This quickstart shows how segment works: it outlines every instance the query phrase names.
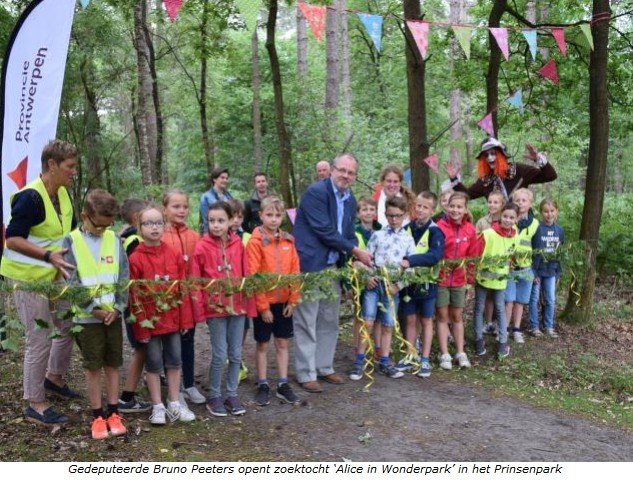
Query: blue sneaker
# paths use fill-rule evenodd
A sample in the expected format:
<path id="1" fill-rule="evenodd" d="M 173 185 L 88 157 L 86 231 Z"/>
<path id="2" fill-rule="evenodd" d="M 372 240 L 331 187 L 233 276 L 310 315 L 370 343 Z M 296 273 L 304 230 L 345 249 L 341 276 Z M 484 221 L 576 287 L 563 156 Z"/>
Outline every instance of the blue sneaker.
<path id="1" fill-rule="evenodd" d="M 226 417 L 228 414 L 226 409 L 221 398 L 220 397 L 216 397 L 208 400 L 206 404 L 206 408 L 211 415 L 221 417 Z"/>
<path id="2" fill-rule="evenodd" d="M 404 376 L 404 373 L 397 370 L 396 369 L 393 364 L 379 364 L 379 372 L 384 375 L 390 378 L 395 379 L 400 378 Z"/>
<path id="3" fill-rule="evenodd" d="M 426 359 L 423 358 L 420 363 L 420 368 L 418 372 L 417 371 L 417 376 L 421 378 L 426 378 L 430 377 L 431 373 L 431 367 L 430 362 L 428 358 Z"/>
<path id="4" fill-rule="evenodd" d="M 51 407 L 44 410 L 41 414 L 31 407 L 28 407 L 25 412 L 26 418 L 28 421 L 45 425 L 55 425 L 67 423 L 70 419 L 68 417 L 57 412 Z"/>
<path id="5" fill-rule="evenodd" d="M 407 356 L 396 363 L 397 364 L 393 367 L 397 370 L 401 372 L 407 372 L 411 371 L 415 369 L 416 365 L 411 357 Z"/>
<path id="6" fill-rule="evenodd" d="M 76 391 L 72 390 L 66 383 L 61 387 L 57 385 L 53 382 L 46 378 L 45 377 L 44 384 L 44 388 L 51 393 L 63 398 L 78 399 L 82 398 L 82 395 Z"/>
<path id="7" fill-rule="evenodd" d="M 349 378 L 352 380 L 357 381 L 362 379 L 364 372 L 364 365 L 360 363 L 354 363 L 352 367 L 349 372 Z"/>
<path id="8" fill-rule="evenodd" d="M 482 356 L 486 354 L 486 350 L 485 343 L 483 339 L 479 339 L 481 340 L 476 340 L 475 351 L 476 349 L 476 355 L 478 356 Z"/>
<path id="9" fill-rule="evenodd" d="M 237 396 L 232 396 L 226 398 L 224 402 L 224 406 L 226 410 L 233 415 L 242 415 L 246 413 L 246 410 L 241 403 Z"/>
<path id="10" fill-rule="evenodd" d="M 499 344 L 498 359 L 498 360 L 502 360 L 510 355 L 510 346 L 507 344 L 502 344 Z"/>

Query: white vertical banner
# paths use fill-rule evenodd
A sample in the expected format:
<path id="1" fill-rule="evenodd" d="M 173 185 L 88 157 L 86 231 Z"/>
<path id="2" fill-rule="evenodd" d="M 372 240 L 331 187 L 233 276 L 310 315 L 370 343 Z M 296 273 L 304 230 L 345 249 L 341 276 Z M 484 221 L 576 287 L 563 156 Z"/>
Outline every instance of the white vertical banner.
<path id="1" fill-rule="evenodd" d="M 41 171 L 41 153 L 44 145 L 56 136 L 57 125 L 68 47 L 76 0 L 33 0 L 21 16 L 10 38 L 3 64 L 0 108 L 0 137 L 3 143 L 0 157 L 2 180 L 3 223 L 7 223 L 10 213 L 9 197 L 27 183 L 37 177 Z"/>

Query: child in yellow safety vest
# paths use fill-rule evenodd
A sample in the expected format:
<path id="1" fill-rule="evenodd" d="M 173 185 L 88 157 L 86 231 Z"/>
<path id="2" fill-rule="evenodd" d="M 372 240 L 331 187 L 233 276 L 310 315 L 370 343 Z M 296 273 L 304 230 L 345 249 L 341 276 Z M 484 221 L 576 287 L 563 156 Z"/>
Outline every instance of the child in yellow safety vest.
<path id="1" fill-rule="evenodd" d="M 118 412 L 119 369 L 123 362 L 122 333 L 122 319 L 127 303 L 127 290 L 117 288 L 117 284 L 129 281 L 128 261 L 119 238 L 110 228 L 119 210 L 118 202 L 107 191 L 97 189 L 88 192 L 81 215 L 82 225 L 64 238 L 62 248 L 67 250 L 63 257 L 68 263 L 76 266 L 68 282 L 90 288 L 88 300 L 80 305 L 73 305 L 72 310 L 77 342 L 82 353 L 88 397 L 92 410 L 92 439 L 102 439 L 112 435 L 123 435 L 127 431 Z M 107 412 L 103 410 L 102 399 L 101 374 L 104 370 L 107 402 Z"/>
<path id="2" fill-rule="evenodd" d="M 484 330 L 483 322 L 485 303 L 487 295 L 492 294 L 495 312 L 497 314 L 499 339 L 498 352 L 498 359 L 508 357 L 510 349 L 507 343 L 507 320 L 504 305 L 504 297 L 510 266 L 510 257 L 514 254 L 517 242 L 515 226 L 518 216 L 519 209 L 515 204 L 509 203 L 503 207 L 499 223 L 494 222 L 491 228 L 484 230 L 479 239 L 478 252 L 481 252 L 481 261 L 476 273 L 474 324 L 476 356 L 485 356 L 486 350 L 483 336 Z"/>

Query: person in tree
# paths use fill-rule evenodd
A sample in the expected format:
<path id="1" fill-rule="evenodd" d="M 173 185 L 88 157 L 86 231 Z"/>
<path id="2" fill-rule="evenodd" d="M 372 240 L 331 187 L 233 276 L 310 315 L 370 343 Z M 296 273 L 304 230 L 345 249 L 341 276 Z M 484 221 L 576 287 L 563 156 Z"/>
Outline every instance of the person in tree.
<path id="1" fill-rule="evenodd" d="M 555 180 L 557 176 L 556 170 L 548 161 L 546 156 L 542 153 L 538 152 L 534 146 L 526 143 L 526 152 L 524 157 L 532 161 L 534 165 L 508 162 L 509 155 L 505 145 L 495 138 L 489 137 L 482 142 L 481 149 L 477 157 L 478 163 L 477 167 L 478 179 L 469 187 L 464 186 L 461 182 L 459 167 L 449 163 L 445 165 L 445 169 L 450 179 L 452 190 L 466 192 L 471 200 L 481 197 L 487 197 L 494 190 L 500 190 L 507 202 L 513 191 L 519 188 L 527 188 L 530 184 L 545 183 Z"/>

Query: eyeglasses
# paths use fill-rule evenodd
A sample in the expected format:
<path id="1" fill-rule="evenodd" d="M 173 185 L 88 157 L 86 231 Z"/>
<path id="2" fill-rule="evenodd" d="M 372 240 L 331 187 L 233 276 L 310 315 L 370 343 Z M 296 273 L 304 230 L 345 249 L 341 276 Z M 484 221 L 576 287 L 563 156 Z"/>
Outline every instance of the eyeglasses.
<path id="1" fill-rule="evenodd" d="M 113 222 L 103 225 L 99 224 L 96 223 L 91 216 L 86 214 L 86 215 L 93 227 L 97 230 L 104 230 L 110 227 L 111 227 Z"/>
<path id="2" fill-rule="evenodd" d="M 148 228 L 160 228 L 165 226 L 165 222 L 163 221 L 146 221 L 141 223 L 141 226 Z"/>
<path id="3" fill-rule="evenodd" d="M 340 167 L 333 166 L 334 170 L 335 169 L 342 174 L 347 175 L 351 177 L 356 176 L 357 172 L 355 171 L 349 170 L 342 168 L 338 168 Z"/>
<path id="4" fill-rule="evenodd" d="M 387 218 L 396 219 L 400 218 L 404 216 L 404 214 L 386 214 L 386 216 Z"/>

